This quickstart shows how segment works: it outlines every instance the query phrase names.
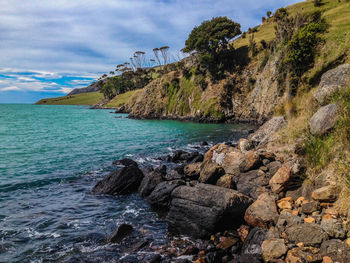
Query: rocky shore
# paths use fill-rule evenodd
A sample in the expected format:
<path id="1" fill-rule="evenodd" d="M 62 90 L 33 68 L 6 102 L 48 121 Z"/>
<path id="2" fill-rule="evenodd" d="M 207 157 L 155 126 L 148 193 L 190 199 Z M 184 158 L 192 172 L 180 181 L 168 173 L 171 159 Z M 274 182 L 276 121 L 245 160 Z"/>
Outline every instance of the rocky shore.
<path id="1" fill-rule="evenodd" d="M 122 195 L 137 192 L 169 223 L 169 244 L 159 247 L 152 247 L 146 240 L 139 248 L 138 243 L 134 245 L 134 250 L 154 250 L 154 256 L 144 262 L 312 262 L 350 262 L 350 241 L 348 237 L 349 221 L 333 206 L 339 194 L 337 187 L 321 180 L 311 183 L 304 181 L 305 166 L 302 158 L 296 154 L 293 158 L 286 157 L 278 151 L 272 152 L 265 147 L 275 133 L 285 125 L 284 117 L 274 117 L 245 139 L 240 139 L 238 145 L 227 143 L 214 145 L 203 155 L 197 152 L 176 151 L 172 156 L 162 158 L 173 166 L 141 167 L 133 160 L 125 159 L 114 162 L 119 168 L 97 183 L 91 192 L 98 194 Z M 110 238 L 110 242 L 121 242 L 132 230 L 132 226 L 121 225 Z"/>

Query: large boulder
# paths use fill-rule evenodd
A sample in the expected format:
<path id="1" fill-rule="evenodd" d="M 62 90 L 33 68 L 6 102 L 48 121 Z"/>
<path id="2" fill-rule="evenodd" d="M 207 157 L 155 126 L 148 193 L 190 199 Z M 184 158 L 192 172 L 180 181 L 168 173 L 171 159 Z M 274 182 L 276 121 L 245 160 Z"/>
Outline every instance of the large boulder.
<path id="1" fill-rule="evenodd" d="M 206 237 L 211 234 L 239 224 L 243 221 L 243 216 L 246 209 L 253 202 L 250 198 L 234 190 L 224 188 L 212 185 L 198 183 L 195 187 L 183 186 L 177 187 L 172 193 L 172 200 L 170 210 L 167 217 L 170 229 L 175 232 L 183 233 L 197 237 Z"/>
<path id="2" fill-rule="evenodd" d="M 249 151 L 244 154 L 244 158 L 242 162 L 240 163 L 239 167 L 241 172 L 247 172 L 251 170 L 259 168 L 262 164 L 262 160 L 260 158 L 259 154 L 258 154 L 254 151 Z"/>
<path id="3" fill-rule="evenodd" d="M 245 221 L 251 226 L 255 227 L 268 228 L 276 224 L 278 219 L 278 214 L 276 205 L 275 200 L 272 196 L 267 193 L 262 193 L 259 197 L 246 211 L 244 217 Z"/>
<path id="4" fill-rule="evenodd" d="M 320 83 L 318 88 L 315 94 L 314 95 L 315 100 L 322 105 L 324 105 L 331 96 L 336 92 L 344 88 L 346 88 L 350 81 L 350 64 L 344 64 L 336 68 L 328 71 L 322 75 Z"/>
<path id="5" fill-rule="evenodd" d="M 332 129 L 333 129 L 336 123 L 337 118 L 337 105 L 335 104 L 330 104 L 320 108 L 312 117 L 309 124 L 310 128 L 310 132 L 315 135 L 322 135 L 328 132 Z"/>
<path id="6" fill-rule="evenodd" d="M 148 202 L 153 208 L 161 210 L 167 210 L 169 207 L 171 200 L 171 195 L 175 188 L 185 184 L 185 182 L 181 180 L 176 180 L 172 181 L 167 181 L 159 183 L 148 197 L 147 200 Z"/>
<path id="7" fill-rule="evenodd" d="M 200 162 L 195 162 L 197 163 L 192 163 L 185 166 L 184 169 L 184 173 L 186 177 L 187 178 L 191 180 L 197 180 L 199 178 L 200 174 L 200 170 L 201 164 Z"/>
<path id="8" fill-rule="evenodd" d="M 153 171 L 152 171 L 146 174 L 145 175 L 140 185 L 138 190 L 139 194 L 143 197 L 145 197 L 151 194 L 151 193 L 158 184 L 163 181 L 163 177 L 165 176 L 166 172 L 166 168 L 165 166 L 154 169 Z"/>
<path id="9" fill-rule="evenodd" d="M 132 164 L 121 169 L 113 172 L 108 175 L 96 184 L 93 189 L 92 192 L 96 194 L 101 194 L 120 195 L 129 194 L 137 191 L 144 176 L 141 170 L 136 165 Z"/>
<path id="10" fill-rule="evenodd" d="M 324 241 L 328 239 L 328 235 L 327 234 L 318 224 L 311 223 L 308 223 L 304 224 L 299 224 L 293 225 L 287 228 L 286 231 L 287 237 L 290 242 L 296 244 L 301 242 L 302 243 L 306 246 L 311 246 L 316 247 L 320 245 Z"/>
<path id="11" fill-rule="evenodd" d="M 248 138 L 252 144 L 256 146 L 260 146 L 264 145 L 270 141 L 272 135 L 284 126 L 286 122 L 283 116 L 276 116 L 278 117 L 274 117 L 261 126 L 257 131 L 248 137 Z"/>
<path id="12" fill-rule="evenodd" d="M 336 200 L 337 200 L 338 197 L 340 192 L 338 187 L 337 187 L 333 185 L 328 185 L 317 189 L 312 192 L 312 198 L 315 200 L 322 202 L 332 202 Z"/>

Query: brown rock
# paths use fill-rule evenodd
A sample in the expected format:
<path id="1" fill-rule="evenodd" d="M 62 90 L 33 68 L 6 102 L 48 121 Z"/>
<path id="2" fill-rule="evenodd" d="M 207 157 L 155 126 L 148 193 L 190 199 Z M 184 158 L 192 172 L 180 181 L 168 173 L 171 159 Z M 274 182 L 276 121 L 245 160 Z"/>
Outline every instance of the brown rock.
<path id="1" fill-rule="evenodd" d="M 198 179 L 200 175 L 200 171 L 201 163 L 199 162 L 195 163 L 192 163 L 185 166 L 184 171 L 185 176 L 191 180 L 196 180 Z"/>
<path id="2" fill-rule="evenodd" d="M 277 205 L 281 210 L 285 210 L 286 209 L 291 210 L 293 208 L 292 203 L 293 202 L 291 198 L 289 197 L 284 198 L 280 199 L 277 203 Z"/>
<path id="3" fill-rule="evenodd" d="M 311 247 L 306 247 L 300 248 L 299 246 L 288 251 L 286 258 L 286 262 L 289 263 L 294 263 L 313 262 L 318 262 L 322 261 L 322 257 L 319 252 L 319 249 Z"/>
<path id="4" fill-rule="evenodd" d="M 236 186 L 233 176 L 226 174 L 224 176 L 220 177 L 221 178 L 217 181 L 216 185 L 222 187 L 230 189 L 235 189 L 236 187 Z"/>
<path id="5" fill-rule="evenodd" d="M 246 225 L 242 225 L 238 228 L 240 229 L 237 229 L 238 235 L 240 238 L 243 243 L 247 237 L 248 236 L 250 227 Z"/>
<path id="6" fill-rule="evenodd" d="M 278 214 L 275 202 L 275 199 L 267 193 L 262 193 L 259 197 L 251 206 L 249 206 L 245 213 L 244 220 L 251 226 L 256 227 L 260 227 L 268 229 L 271 225 L 276 224 L 276 223 L 278 219 Z"/>
<path id="7" fill-rule="evenodd" d="M 318 202 L 313 201 L 306 203 L 302 204 L 301 209 L 301 213 L 307 214 L 311 214 L 316 211 L 317 211 L 319 206 Z"/>
<path id="8" fill-rule="evenodd" d="M 299 197 L 295 202 L 296 207 L 299 207 L 304 203 L 305 199 L 304 197 Z"/>
<path id="9" fill-rule="evenodd" d="M 335 201 L 338 197 L 340 192 L 338 188 L 334 186 L 328 185 L 315 190 L 314 192 L 313 190 L 312 197 L 313 199 L 322 202 L 330 202 Z"/>
<path id="10" fill-rule="evenodd" d="M 339 215 L 338 211 L 334 208 L 328 208 L 324 210 L 325 215 L 326 214 L 329 214 L 333 216 L 338 217 Z"/>
<path id="11" fill-rule="evenodd" d="M 226 174 L 225 173 L 224 169 L 216 163 L 214 162 L 212 162 L 201 166 L 200 176 L 199 178 L 199 182 L 203 183 L 212 184 L 216 184 L 216 183 L 222 175 Z"/>
<path id="12" fill-rule="evenodd" d="M 290 168 L 288 164 L 287 166 L 286 164 L 282 166 L 271 179 L 269 183 L 270 186 L 273 192 L 278 193 L 282 192 L 282 191 L 286 190 L 286 187 L 291 179 L 291 166 Z"/>
<path id="13" fill-rule="evenodd" d="M 333 263 L 333 261 L 330 257 L 326 256 L 324 256 L 323 259 L 322 263 Z"/>
<path id="14" fill-rule="evenodd" d="M 308 217 L 304 219 L 304 222 L 307 223 L 315 223 L 315 218 L 311 217 Z"/>
<path id="15" fill-rule="evenodd" d="M 216 247 L 222 250 L 225 250 L 231 247 L 237 243 L 238 241 L 238 239 L 236 238 L 228 237 L 224 237 L 224 238 L 219 244 L 218 243 Z"/>
<path id="16" fill-rule="evenodd" d="M 288 250 L 284 242 L 284 239 L 273 239 L 271 240 L 267 240 L 263 241 L 262 245 L 262 249 L 263 257 L 265 261 L 269 262 L 273 260 L 277 259 L 283 256 L 287 251 Z"/>
<path id="17" fill-rule="evenodd" d="M 252 146 L 250 142 L 248 139 L 242 138 L 238 141 L 238 143 L 237 148 L 243 152 L 249 151 L 249 150 L 253 148 L 253 144 Z"/>
<path id="18" fill-rule="evenodd" d="M 291 226 L 286 229 L 286 233 L 288 237 L 288 240 L 292 243 L 297 243 L 301 242 L 305 244 L 305 246 L 318 246 L 324 241 L 328 239 L 328 235 L 327 234 L 319 225 L 312 223 L 307 223 L 309 224 L 305 224 L 293 225 Z"/>
<path id="19" fill-rule="evenodd" d="M 243 160 L 239 166 L 241 172 L 247 172 L 251 170 L 259 168 L 262 163 L 262 162 L 259 155 L 255 152 L 253 151 L 249 151 L 244 155 L 244 159 Z"/>

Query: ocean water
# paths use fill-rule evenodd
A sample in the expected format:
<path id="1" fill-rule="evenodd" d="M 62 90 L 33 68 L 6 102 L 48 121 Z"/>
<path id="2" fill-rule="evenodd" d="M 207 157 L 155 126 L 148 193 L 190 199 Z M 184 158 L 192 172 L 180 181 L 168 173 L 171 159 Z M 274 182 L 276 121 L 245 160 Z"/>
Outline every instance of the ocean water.
<path id="1" fill-rule="evenodd" d="M 171 121 L 143 120 L 132 120 L 121 114 L 112 114 L 110 110 L 91 110 L 86 107 L 72 106 L 57 106 L 0 104 L 0 262 L 129 262 L 142 261 L 142 257 L 146 257 L 146 253 L 132 256 L 125 252 L 123 245 L 109 245 L 106 239 L 120 223 L 131 223 L 149 239 L 153 247 L 166 243 L 167 226 L 164 219 L 151 210 L 147 203 L 136 194 L 117 197 L 91 195 L 90 191 L 96 182 L 115 168 L 112 164 L 113 160 L 127 157 L 136 160 L 142 165 L 158 165 L 160 161 L 156 158 L 168 154 L 177 149 L 195 150 L 199 142 L 206 141 L 213 143 L 228 140 L 234 141 L 245 134 L 248 127 L 244 125 L 200 124 Z"/>

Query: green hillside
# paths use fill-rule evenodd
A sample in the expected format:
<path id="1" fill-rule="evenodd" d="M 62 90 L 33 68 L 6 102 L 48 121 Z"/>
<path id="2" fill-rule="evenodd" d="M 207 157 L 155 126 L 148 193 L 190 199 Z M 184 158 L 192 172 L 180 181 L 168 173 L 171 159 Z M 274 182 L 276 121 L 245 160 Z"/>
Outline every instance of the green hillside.
<path id="1" fill-rule="evenodd" d="M 103 95 L 99 92 L 92 92 L 88 93 L 84 93 L 73 95 L 59 97 L 46 99 L 43 99 L 37 102 L 36 103 L 36 104 L 47 105 L 93 105 L 98 103 L 99 102 L 103 99 Z"/>

